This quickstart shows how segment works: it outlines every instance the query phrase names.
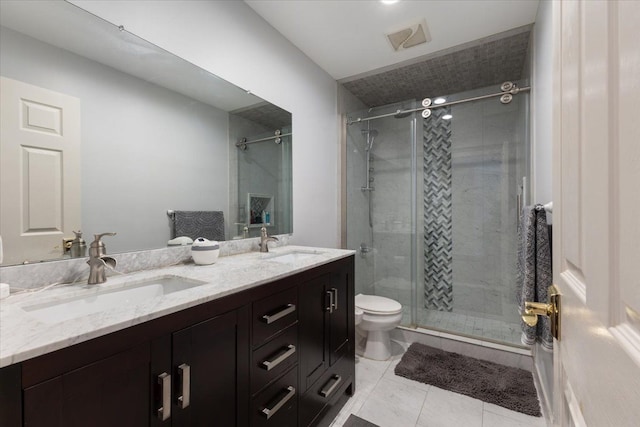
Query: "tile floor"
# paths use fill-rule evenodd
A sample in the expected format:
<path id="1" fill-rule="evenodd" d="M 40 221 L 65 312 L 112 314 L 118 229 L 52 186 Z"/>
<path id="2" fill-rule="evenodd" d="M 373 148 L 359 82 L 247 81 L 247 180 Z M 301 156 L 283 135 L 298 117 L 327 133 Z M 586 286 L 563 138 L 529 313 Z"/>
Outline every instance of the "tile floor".
<path id="1" fill-rule="evenodd" d="M 357 357 L 356 366 L 356 393 L 345 405 L 330 427 L 342 427 L 351 413 L 381 427 L 498 427 L 547 427 L 543 417 L 532 417 L 472 398 L 394 375 L 394 368 L 400 360 L 404 350 L 394 343 L 395 353 L 389 361 L 375 361 Z"/>

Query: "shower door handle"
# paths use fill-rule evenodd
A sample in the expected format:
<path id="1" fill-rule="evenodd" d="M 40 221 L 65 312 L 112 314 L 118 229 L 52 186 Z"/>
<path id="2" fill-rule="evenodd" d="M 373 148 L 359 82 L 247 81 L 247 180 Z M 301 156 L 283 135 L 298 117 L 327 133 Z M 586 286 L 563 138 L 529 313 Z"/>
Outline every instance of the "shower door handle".
<path id="1" fill-rule="evenodd" d="M 558 287 L 555 285 L 551 285 L 548 289 L 548 303 L 534 302 L 525 301 L 524 310 L 521 317 L 523 321 L 529 326 L 532 327 L 536 325 L 538 320 L 538 316 L 543 315 L 550 318 L 551 335 L 558 340 L 560 340 L 561 330 L 561 294 Z"/>

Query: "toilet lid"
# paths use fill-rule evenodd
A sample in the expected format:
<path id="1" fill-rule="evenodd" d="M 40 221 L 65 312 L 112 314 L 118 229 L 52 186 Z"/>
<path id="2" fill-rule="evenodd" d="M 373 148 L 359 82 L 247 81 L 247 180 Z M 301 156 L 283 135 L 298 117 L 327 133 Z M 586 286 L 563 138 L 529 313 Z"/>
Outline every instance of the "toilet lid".
<path id="1" fill-rule="evenodd" d="M 380 296 L 359 294 L 355 296 L 355 305 L 365 311 L 371 313 L 394 314 L 402 311 L 402 307 L 400 303 L 392 299 Z"/>

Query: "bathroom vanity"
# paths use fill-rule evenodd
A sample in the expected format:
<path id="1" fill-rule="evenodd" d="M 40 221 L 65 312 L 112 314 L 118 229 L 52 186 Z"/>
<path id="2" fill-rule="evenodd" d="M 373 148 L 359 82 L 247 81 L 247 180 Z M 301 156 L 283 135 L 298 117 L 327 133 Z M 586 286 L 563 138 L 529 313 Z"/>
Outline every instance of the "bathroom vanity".
<path id="1" fill-rule="evenodd" d="M 355 390 L 354 317 L 354 259 L 352 251 L 293 247 L 284 247 L 268 254 L 253 253 L 224 257 L 212 266 L 182 265 L 109 279 L 101 290 L 86 289 L 81 284 L 43 292 L 48 302 L 38 301 L 38 310 L 57 300 L 86 298 L 86 292 L 102 295 L 143 281 L 152 282 L 155 277 L 180 277 L 201 284 L 131 305 L 124 299 L 121 306 L 102 312 L 48 322 L 33 315 L 34 301 L 18 296 L 0 304 L 0 364 L 0 426 L 197 426 L 202 425 L 241 426 L 293 426 L 328 425 L 344 403 Z"/>

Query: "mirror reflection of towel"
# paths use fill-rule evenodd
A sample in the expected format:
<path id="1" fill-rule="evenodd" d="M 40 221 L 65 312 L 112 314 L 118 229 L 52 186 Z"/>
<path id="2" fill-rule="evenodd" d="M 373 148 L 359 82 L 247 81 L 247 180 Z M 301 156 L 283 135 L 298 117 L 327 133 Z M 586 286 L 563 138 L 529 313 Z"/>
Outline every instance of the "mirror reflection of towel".
<path id="1" fill-rule="evenodd" d="M 518 265 L 518 284 L 520 288 L 519 296 L 520 310 L 524 311 L 524 301 L 548 303 L 548 289 L 553 280 L 552 269 L 550 235 L 547 223 L 545 208 L 541 205 L 525 207 L 522 212 L 521 225 L 519 230 Z M 545 316 L 539 316 L 537 326 L 531 327 L 522 322 L 523 333 L 521 341 L 526 345 L 533 345 L 537 339 L 544 347 L 550 351 L 553 347 L 553 339 L 550 329 L 549 318 Z"/>
<path id="2" fill-rule="evenodd" d="M 225 241 L 224 226 L 224 217 L 222 211 L 181 211 L 175 210 L 172 216 L 173 225 L 172 234 L 172 238 L 179 236 L 187 236 L 195 240 L 197 237 L 203 237 L 210 240 Z"/>

